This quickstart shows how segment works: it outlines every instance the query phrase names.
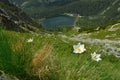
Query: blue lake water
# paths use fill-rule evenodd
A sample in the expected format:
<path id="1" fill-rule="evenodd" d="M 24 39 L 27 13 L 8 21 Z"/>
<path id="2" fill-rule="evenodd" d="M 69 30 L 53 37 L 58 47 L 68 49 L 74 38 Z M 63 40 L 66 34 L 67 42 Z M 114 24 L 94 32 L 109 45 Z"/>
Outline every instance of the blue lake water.
<path id="1" fill-rule="evenodd" d="M 63 16 L 52 17 L 44 20 L 42 23 L 43 28 L 47 29 L 51 29 L 64 26 L 72 26 L 74 24 L 75 18 L 67 16 L 65 16 L 61 15 Z"/>

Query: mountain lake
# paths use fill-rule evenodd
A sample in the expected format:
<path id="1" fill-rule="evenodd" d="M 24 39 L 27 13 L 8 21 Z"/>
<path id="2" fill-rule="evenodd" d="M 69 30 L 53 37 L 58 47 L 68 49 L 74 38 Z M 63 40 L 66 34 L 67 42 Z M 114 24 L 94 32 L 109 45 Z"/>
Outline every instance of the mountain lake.
<path id="1" fill-rule="evenodd" d="M 43 28 L 48 29 L 52 29 L 61 27 L 65 26 L 68 27 L 73 25 L 74 24 L 75 18 L 73 17 L 62 15 L 58 16 L 52 17 L 51 18 L 45 19 L 42 23 Z"/>

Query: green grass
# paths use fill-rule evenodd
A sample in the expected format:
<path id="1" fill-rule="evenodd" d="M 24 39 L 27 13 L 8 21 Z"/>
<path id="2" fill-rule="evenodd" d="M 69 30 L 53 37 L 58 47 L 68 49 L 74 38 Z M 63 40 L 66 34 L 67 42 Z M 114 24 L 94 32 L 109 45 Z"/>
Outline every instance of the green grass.
<path id="1" fill-rule="evenodd" d="M 43 35 L 38 35 L 26 33 L 19 33 L 10 31 L 0 30 L 0 70 L 2 70 L 11 75 L 13 75 L 17 77 L 21 80 L 40 80 L 38 79 L 45 80 L 119 80 L 120 70 L 120 59 L 112 55 L 108 55 L 101 51 L 102 47 L 101 48 L 101 44 L 94 44 L 84 43 L 87 50 L 87 51 L 82 54 L 74 54 L 73 51 L 73 45 L 77 44 L 79 42 L 73 41 L 69 41 L 69 43 L 66 43 L 62 41 L 62 38 L 56 35 L 54 36 L 49 36 L 42 34 Z M 110 33 L 105 31 L 107 30 L 102 30 L 98 33 L 94 34 L 95 32 L 89 37 L 94 38 L 102 39 L 106 38 L 104 36 Z M 103 61 L 97 62 L 91 60 L 91 56 L 90 54 L 94 52 L 94 51 L 102 55 L 101 57 Z M 25 42 L 30 38 L 34 38 L 33 42 L 29 43 Z M 119 38 L 119 34 L 115 37 Z M 118 34 L 120 33 L 115 32 Z"/>

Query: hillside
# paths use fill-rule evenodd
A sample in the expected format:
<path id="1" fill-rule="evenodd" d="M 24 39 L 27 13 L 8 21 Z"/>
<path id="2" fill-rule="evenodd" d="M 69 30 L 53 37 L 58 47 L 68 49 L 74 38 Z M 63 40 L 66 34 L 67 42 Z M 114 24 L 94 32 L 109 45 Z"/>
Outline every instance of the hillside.
<path id="1" fill-rule="evenodd" d="M 114 0 L 106 0 L 108 1 L 104 0 L 63 0 L 65 1 L 59 0 L 54 0 L 53 2 L 49 2 L 52 1 L 52 0 L 35 0 L 37 1 L 31 0 L 27 0 L 29 1 L 23 1 L 19 7 L 20 7 L 27 13 L 31 16 L 35 18 L 39 18 L 48 17 L 60 14 L 67 13 L 76 13 L 81 15 L 82 16 L 89 16 L 94 15 L 102 11 L 108 7 Z M 10 1 L 13 3 L 17 5 L 19 4 L 16 2 L 20 2 L 17 0 L 13 0 L 15 1 Z M 49 1 L 47 2 L 45 1 Z M 50 14 L 47 14 L 48 13 Z"/>
<path id="2" fill-rule="evenodd" d="M 102 11 L 100 12 L 96 15 L 85 17 L 80 18 L 78 22 L 77 21 L 78 26 L 80 26 L 83 30 L 87 30 L 85 29 L 89 30 L 93 28 L 94 29 L 95 29 L 99 27 L 101 28 L 105 28 L 105 26 L 107 26 L 111 24 L 112 25 L 116 23 L 120 22 L 120 10 L 119 9 L 120 7 L 119 3 L 120 5 L 120 0 L 116 0 L 113 2 L 107 7 Z"/>
<path id="3" fill-rule="evenodd" d="M 19 33 L 9 31 L 1 30 L 0 31 L 0 59 L 0 70 L 6 71 L 4 72 L 6 73 L 15 76 L 21 80 L 75 80 L 73 79 L 80 80 L 119 80 L 120 70 L 120 58 L 119 60 L 120 55 L 119 50 L 120 52 L 120 35 L 119 37 L 120 31 L 120 24 L 118 23 L 119 24 L 109 25 L 105 30 L 101 30 L 96 32 L 86 33 L 84 32 L 79 34 L 79 33 L 70 32 L 69 36 L 62 34 L 52 35 L 54 34 L 39 34 Z M 77 54 L 73 53 L 73 45 L 77 44 L 79 42 L 85 45 L 86 50 L 85 52 L 81 54 Z M 95 52 L 98 54 L 102 54 L 101 55 L 102 60 L 99 62 L 93 61 L 91 58 L 91 53 L 92 53 Z M 34 40 L 32 42 L 28 42 L 30 38 Z"/>
<path id="4" fill-rule="evenodd" d="M 83 30 L 80 31 L 87 30 L 92 30 L 92 31 L 97 28 L 99 27 L 102 28 L 106 28 L 104 27 L 110 24 L 114 24 L 118 22 L 119 22 L 120 16 L 120 9 L 119 11 L 120 5 L 119 6 L 120 2 L 119 0 L 63 0 L 65 1 L 57 0 L 35 0 L 37 1 L 31 0 L 25 1 L 21 1 L 21 4 L 16 3 L 20 1 L 14 0 L 12 1 L 10 2 L 16 4 L 14 5 L 19 5 L 20 8 L 33 18 L 37 20 L 36 21 L 43 18 L 46 18 L 58 15 L 64 14 L 65 13 L 78 14 L 83 17 L 78 19 L 80 20 L 77 21 L 77 27 L 79 27 Z M 38 23 L 40 23 L 39 21 Z"/>
<path id="5" fill-rule="evenodd" d="M 9 3 L 9 1 L 5 0 L 1 1 L 0 2 L 0 24 L 4 26 L 3 28 L 5 29 L 12 30 L 20 32 L 27 32 L 25 31 L 30 32 L 34 32 L 38 29 L 36 28 L 39 27 L 39 25 L 35 22 L 19 8 L 18 8 L 15 6 Z M 37 27 L 33 27 L 36 26 L 37 26 Z"/>
<path id="6" fill-rule="evenodd" d="M 119 80 L 120 78 L 120 20 L 120 0 L 26 0 L 0 0 L 0 80 Z M 69 26 L 55 27 L 53 31 L 52 29 L 48 31 L 42 28 L 40 24 L 44 19 L 50 19 L 45 21 L 49 23 L 52 21 L 53 23 L 60 22 L 64 23 L 67 19 L 71 20 L 69 19 L 74 18 L 74 20 L 72 19 L 73 25 Z M 58 14 L 61 20 L 57 21 Z M 51 19 L 52 16 L 56 19 Z M 67 18 L 61 18 L 60 16 Z M 38 21 L 39 19 L 39 25 Z"/>

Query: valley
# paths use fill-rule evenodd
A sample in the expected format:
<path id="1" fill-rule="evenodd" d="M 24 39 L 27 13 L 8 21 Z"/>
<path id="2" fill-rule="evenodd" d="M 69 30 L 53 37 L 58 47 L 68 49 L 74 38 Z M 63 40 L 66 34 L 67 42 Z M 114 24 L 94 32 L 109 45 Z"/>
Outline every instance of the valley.
<path id="1" fill-rule="evenodd" d="M 119 80 L 120 78 L 120 21 L 120 1 L 118 0 L 60 0 L 5 0 L 1 0 L 0 3 L 0 80 Z"/>

